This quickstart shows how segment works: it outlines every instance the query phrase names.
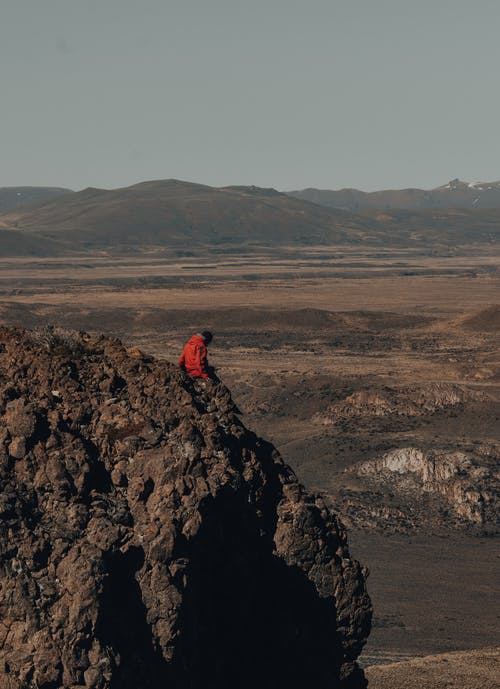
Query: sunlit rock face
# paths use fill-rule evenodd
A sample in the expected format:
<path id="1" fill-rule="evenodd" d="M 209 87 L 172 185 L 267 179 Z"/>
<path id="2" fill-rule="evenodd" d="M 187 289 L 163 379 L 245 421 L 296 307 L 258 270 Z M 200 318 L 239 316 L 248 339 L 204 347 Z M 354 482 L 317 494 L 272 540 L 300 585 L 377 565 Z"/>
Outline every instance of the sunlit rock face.
<path id="1" fill-rule="evenodd" d="M 4 329 L 0 333 L 0 686 L 12 689 L 78 689 L 228 689 L 316 687 L 364 688 L 366 681 L 355 663 L 370 630 L 371 607 L 365 586 L 365 571 L 349 556 L 344 529 L 319 497 L 308 495 L 273 447 L 242 426 L 227 389 L 222 384 L 193 382 L 171 364 L 147 358 L 138 350 L 126 350 L 118 340 L 48 329 L 38 332 Z"/>
<path id="2" fill-rule="evenodd" d="M 425 450 L 412 446 L 396 448 L 377 458 L 359 462 L 346 470 L 345 474 L 360 480 L 357 496 L 346 494 L 341 508 L 350 522 L 355 526 L 376 528 L 384 522 L 394 524 L 396 529 L 420 527 L 469 529 L 485 533 L 495 533 L 499 527 L 500 480 L 497 449 L 494 445 L 476 448 L 474 453 L 445 449 Z"/>
<path id="3" fill-rule="evenodd" d="M 407 447 L 388 452 L 379 460 L 364 462 L 354 469 L 359 475 L 373 479 L 377 482 L 392 482 L 396 484 L 405 478 L 419 486 L 421 492 L 437 495 L 445 501 L 455 516 L 476 524 L 493 524 L 498 513 L 498 499 L 500 491 L 500 473 L 491 467 L 477 463 L 465 453 L 459 451 L 453 452 L 440 451 L 426 452 L 413 447 Z"/>

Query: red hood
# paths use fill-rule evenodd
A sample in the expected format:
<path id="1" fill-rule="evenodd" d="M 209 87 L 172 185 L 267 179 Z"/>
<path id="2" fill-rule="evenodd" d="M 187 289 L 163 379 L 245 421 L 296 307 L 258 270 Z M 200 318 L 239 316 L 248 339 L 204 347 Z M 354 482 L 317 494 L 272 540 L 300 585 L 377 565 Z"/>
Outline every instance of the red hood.
<path id="1" fill-rule="evenodd" d="M 202 336 L 198 334 L 195 334 L 189 339 L 188 344 L 198 344 L 205 345 L 205 342 Z"/>

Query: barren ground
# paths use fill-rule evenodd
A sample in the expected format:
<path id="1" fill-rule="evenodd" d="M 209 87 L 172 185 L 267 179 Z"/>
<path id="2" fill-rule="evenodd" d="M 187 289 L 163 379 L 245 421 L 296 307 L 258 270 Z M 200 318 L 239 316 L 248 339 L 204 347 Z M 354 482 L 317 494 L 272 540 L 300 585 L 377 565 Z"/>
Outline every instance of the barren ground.
<path id="1" fill-rule="evenodd" d="M 0 323 L 32 327 L 49 322 L 80 329 L 110 332 L 154 355 L 175 361 L 185 340 L 193 332 L 208 327 L 215 332 L 210 361 L 230 388 L 248 426 L 274 442 L 308 488 L 326 493 L 334 503 L 339 485 L 360 491 L 357 481 L 345 478 L 344 468 L 403 444 L 482 452 L 498 458 L 500 405 L 500 277 L 497 254 L 479 249 L 469 256 L 420 255 L 402 251 L 372 253 L 343 247 L 340 251 L 310 248 L 301 255 L 285 251 L 272 255 L 171 259 L 114 259 L 107 257 L 56 260 L 0 259 Z M 370 589 L 376 611 L 374 629 L 364 657 L 365 664 L 400 660 L 420 655 L 485 647 L 500 644 L 500 626 L 495 606 L 500 578 L 497 539 L 479 529 L 421 528 L 401 533 L 389 523 L 376 530 L 350 530 L 353 553 L 371 569 Z M 329 422 L 332 407 L 359 391 L 383 392 L 397 387 L 425 391 L 438 384 L 455 385 L 471 393 L 471 399 L 454 408 L 414 417 L 374 418 L 361 415 L 340 425 Z M 375 674 L 372 686 L 383 686 Z"/>
<path id="2" fill-rule="evenodd" d="M 450 687 L 460 687 L 460 689 L 497 689 L 499 685 L 498 681 L 500 669 L 500 648 L 489 648 L 477 651 L 456 653 L 450 653 L 434 656 L 413 659 L 409 661 L 390 665 L 370 667 L 367 671 L 370 689 L 450 689 Z"/>

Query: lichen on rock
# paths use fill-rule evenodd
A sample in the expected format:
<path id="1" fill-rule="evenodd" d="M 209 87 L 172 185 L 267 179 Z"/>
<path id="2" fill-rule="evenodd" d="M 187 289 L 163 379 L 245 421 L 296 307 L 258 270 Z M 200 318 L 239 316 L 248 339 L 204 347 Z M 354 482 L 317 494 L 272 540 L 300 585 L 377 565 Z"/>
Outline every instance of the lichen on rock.
<path id="1" fill-rule="evenodd" d="M 220 383 L 195 383 L 169 363 L 157 361 L 110 338 L 71 334 L 72 347 L 51 346 L 29 331 L 0 328 L 0 686 L 10 689 L 182 689 L 330 687 L 357 688 L 366 684 L 355 662 L 370 631 L 371 607 L 365 586 L 366 571 L 350 557 L 343 527 L 318 496 L 308 495 L 273 447 L 245 428 L 234 411 L 229 391 Z"/>

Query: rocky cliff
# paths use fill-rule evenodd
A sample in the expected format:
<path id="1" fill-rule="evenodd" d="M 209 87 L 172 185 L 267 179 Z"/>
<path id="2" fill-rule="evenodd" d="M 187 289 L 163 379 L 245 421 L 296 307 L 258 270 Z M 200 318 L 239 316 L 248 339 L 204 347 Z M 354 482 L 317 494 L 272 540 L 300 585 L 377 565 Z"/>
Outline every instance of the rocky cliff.
<path id="1" fill-rule="evenodd" d="M 371 612 L 363 568 L 349 556 L 344 529 L 319 497 L 308 495 L 273 447 L 246 429 L 235 414 L 228 390 L 219 383 L 193 383 L 172 365 L 145 357 L 139 350 L 126 350 L 119 341 L 56 331 L 32 332 L 2 328 L 0 340 L 0 686 L 9 689 L 191 689 L 329 687 L 364 687 L 365 681 L 355 662 L 369 633 Z"/>

